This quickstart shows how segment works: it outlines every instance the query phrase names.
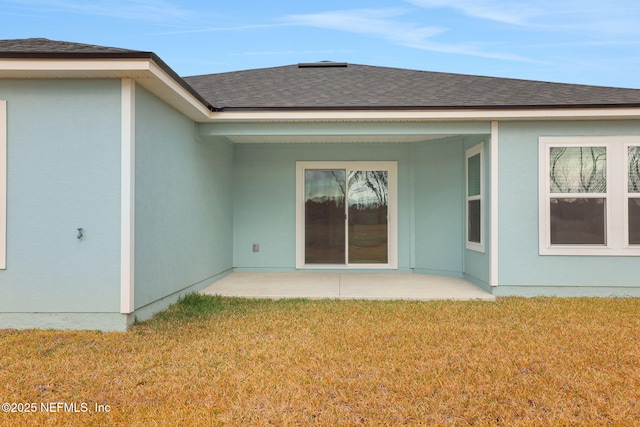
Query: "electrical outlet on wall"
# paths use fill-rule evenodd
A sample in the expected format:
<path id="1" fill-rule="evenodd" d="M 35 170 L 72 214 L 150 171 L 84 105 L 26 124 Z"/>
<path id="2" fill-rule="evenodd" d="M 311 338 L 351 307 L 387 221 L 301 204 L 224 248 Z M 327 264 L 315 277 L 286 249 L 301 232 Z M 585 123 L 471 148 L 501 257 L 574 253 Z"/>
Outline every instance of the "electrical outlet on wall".
<path id="1" fill-rule="evenodd" d="M 259 249 L 259 244 L 255 243 L 252 246 L 252 250 L 255 254 L 255 252 L 259 252 L 260 248 Z"/>

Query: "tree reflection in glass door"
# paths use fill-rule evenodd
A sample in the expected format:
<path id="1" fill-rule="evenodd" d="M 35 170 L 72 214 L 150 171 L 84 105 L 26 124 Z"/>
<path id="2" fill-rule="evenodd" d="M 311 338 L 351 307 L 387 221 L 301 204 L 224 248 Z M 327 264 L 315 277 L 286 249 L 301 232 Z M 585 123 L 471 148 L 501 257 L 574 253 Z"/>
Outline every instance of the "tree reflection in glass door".
<path id="1" fill-rule="evenodd" d="M 348 263 L 359 264 L 359 263 L 372 264 L 381 263 L 385 265 L 388 261 L 388 171 L 371 171 L 359 170 L 349 172 L 348 187 Z"/>
<path id="2" fill-rule="evenodd" d="M 388 171 L 381 171 L 332 169 L 322 170 L 306 169 L 305 176 L 305 264 L 388 264 Z"/>
<path id="3" fill-rule="evenodd" d="M 345 170 L 305 170 L 305 264 L 345 264 L 345 188 L 346 174 Z"/>

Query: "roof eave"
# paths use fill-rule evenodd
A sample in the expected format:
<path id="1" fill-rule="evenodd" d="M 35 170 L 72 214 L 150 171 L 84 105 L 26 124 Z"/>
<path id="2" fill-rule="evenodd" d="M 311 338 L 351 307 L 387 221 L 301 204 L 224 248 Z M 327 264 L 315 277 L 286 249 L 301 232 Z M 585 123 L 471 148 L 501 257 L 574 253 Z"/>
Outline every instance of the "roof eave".
<path id="1" fill-rule="evenodd" d="M 487 110 L 502 111 L 515 110 L 519 111 L 530 110 L 571 109 L 598 109 L 621 108 L 640 108 L 640 103 L 620 103 L 586 104 L 572 103 L 570 104 L 552 104 L 530 105 L 431 105 L 427 106 L 423 105 L 414 105 L 400 106 L 396 105 L 384 106 L 284 106 L 262 107 L 239 106 L 241 107 L 218 107 L 214 111 L 225 112 L 269 112 L 316 111 L 320 112 L 327 111 L 431 111 L 454 110 Z"/>
<path id="2" fill-rule="evenodd" d="M 640 118 L 640 103 L 629 103 L 522 105 L 486 105 L 422 106 L 418 105 L 400 106 L 331 106 L 217 107 L 206 100 L 158 56 L 152 52 L 136 51 L 116 52 L 0 52 L 0 78 L 134 78 L 140 84 L 196 121 L 205 122 L 222 120 L 227 121 L 340 120 L 377 120 L 382 121 L 405 120 L 522 120 L 533 119 L 566 120 L 573 119 L 580 120 L 597 118 L 616 119 Z"/>
<path id="3" fill-rule="evenodd" d="M 17 51 L 6 51 L 4 52 L 0 52 L 0 59 L 86 59 L 152 59 L 159 58 L 153 52 L 135 51 L 113 52 L 39 52 Z"/>
<path id="4" fill-rule="evenodd" d="M 437 121 L 483 121 L 506 120 L 510 121 L 521 120 L 547 120 L 640 119 L 640 104 L 625 104 L 609 106 L 509 106 L 504 108 L 498 107 L 453 107 L 439 108 L 435 107 L 423 108 L 396 108 L 379 109 L 354 108 L 308 109 L 230 109 L 226 108 L 221 111 L 210 112 L 210 121 L 232 122 L 251 121 L 263 122 L 268 121 L 410 121 L 414 120 Z"/>
<path id="5" fill-rule="evenodd" d="M 163 61 L 155 53 L 134 51 L 121 53 L 34 53 L 0 52 L 0 78 L 132 78 L 144 87 L 195 120 L 206 120 L 210 112 L 217 110 Z"/>

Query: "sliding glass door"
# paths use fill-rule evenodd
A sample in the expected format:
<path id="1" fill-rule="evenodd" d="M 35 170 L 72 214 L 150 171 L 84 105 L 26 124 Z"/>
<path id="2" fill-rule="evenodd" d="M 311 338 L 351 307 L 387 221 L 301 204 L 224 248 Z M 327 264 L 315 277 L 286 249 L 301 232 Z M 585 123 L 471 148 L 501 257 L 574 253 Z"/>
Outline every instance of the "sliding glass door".
<path id="1" fill-rule="evenodd" d="M 305 264 L 340 264 L 345 263 L 345 209 L 346 203 L 345 184 L 346 174 L 344 170 L 305 170 L 305 201 L 304 206 Z"/>
<path id="2" fill-rule="evenodd" d="M 298 162 L 298 168 L 297 267 L 302 268 L 307 267 L 330 268 L 395 268 L 396 250 L 395 214 L 396 162 Z"/>
<path id="3" fill-rule="evenodd" d="M 348 173 L 348 254 L 347 263 L 356 264 L 388 264 L 388 170 L 355 170 Z"/>

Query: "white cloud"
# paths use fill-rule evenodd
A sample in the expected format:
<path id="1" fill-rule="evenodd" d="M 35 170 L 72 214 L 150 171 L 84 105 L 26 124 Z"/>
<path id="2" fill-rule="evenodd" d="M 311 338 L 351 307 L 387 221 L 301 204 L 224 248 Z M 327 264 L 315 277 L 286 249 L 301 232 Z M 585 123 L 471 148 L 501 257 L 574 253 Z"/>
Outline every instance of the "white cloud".
<path id="1" fill-rule="evenodd" d="M 511 24 L 522 25 L 526 23 L 530 18 L 541 13 L 541 9 L 535 6 L 535 1 L 522 2 L 518 1 L 502 0 L 458 0 L 454 1 L 446 0 L 405 0 L 408 2 L 417 6 L 428 8 L 450 8 L 458 11 L 468 16 L 500 22 Z"/>
<path id="2" fill-rule="evenodd" d="M 605 35 L 639 34 L 640 7 L 635 0 L 608 0 L 606 4 L 599 0 L 458 0 L 454 1 L 446 0 L 404 0 L 416 6 L 428 9 L 450 9 L 469 17 L 541 30 L 560 32 L 577 32 L 586 33 L 590 32 Z"/>
<path id="3" fill-rule="evenodd" d="M 378 36 L 404 45 L 420 43 L 433 36 L 446 30 L 435 26 L 421 26 L 411 23 L 392 20 L 406 12 L 398 9 L 361 9 L 355 10 L 332 11 L 301 15 L 289 15 L 281 20 L 292 25 L 308 26 L 327 29 L 331 29 Z"/>
<path id="4" fill-rule="evenodd" d="M 356 33 L 375 36 L 403 46 L 419 49 L 439 52 L 469 55 L 488 58 L 527 61 L 527 59 L 516 55 L 483 51 L 479 46 L 471 44 L 454 44 L 442 43 L 433 41 L 434 37 L 448 31 L 440 26 L 425 26 L 397 19 L 408 12 L 401 9 L 359 9 L 357 10 L 346 10 L 297 15 L 289 15 L 281 20 L 287 24 L 305 26 Z"/>

